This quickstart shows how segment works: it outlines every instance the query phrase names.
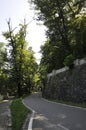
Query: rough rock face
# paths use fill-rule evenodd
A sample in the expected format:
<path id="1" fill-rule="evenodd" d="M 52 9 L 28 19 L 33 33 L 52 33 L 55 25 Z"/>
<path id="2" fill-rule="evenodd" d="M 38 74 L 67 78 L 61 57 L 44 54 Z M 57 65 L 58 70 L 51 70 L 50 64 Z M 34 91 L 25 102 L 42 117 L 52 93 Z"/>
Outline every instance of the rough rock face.
<path id="1" fill-rule="evenodd" d="M 79 102 L 86 102 L 86 59 L 81 59 L 83 60 L 76 60 L 74 63 L 74 68 L 72 69 L 67 68 L 69 67 L 65 67 L 59 70 L 53 70 L 53 72 L 49 74 L 48 73 L 46 85 L 43 92 L 43 96 L 47 98 L 60 99 L 68 101 Z"/>

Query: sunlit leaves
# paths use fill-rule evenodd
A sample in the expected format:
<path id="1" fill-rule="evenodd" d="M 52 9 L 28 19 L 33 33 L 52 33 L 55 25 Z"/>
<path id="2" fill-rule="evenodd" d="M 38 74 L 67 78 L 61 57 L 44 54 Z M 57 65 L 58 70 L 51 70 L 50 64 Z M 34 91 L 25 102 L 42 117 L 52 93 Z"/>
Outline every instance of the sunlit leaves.
<path id="1" fill-rule="evenodd" d="M 9 50 L 10 54 L 11 55 L 7 58 L 11 60 L 9 60 L 10 68 L 10 75 L 11 73 L 10 78 L 11 80 L 9 81 L 15 82 L 15 85 L 17 85 L 12 87 L 14 87 L 16 92 L 19 97 L 23 95 L 26 91 L 26 93 L 30 93 L 32 85 L 34 74 L 37 66 L 34 56 L 34 52 L 30 49 L 28 49 L 27 44 L 28 44 L 25 38 L 26 38 L 27 30 L 26 32 L 27 27 L 27 23 L 26 25 L 24 21 L 24 24 L 20 24 L 19 26 L 19 30 L 16 32 L 12 31 L 11 24 L 10 26 L 10 21 L 7 23 L 9 23 L 8 25 L 9 31 L 8 31 L 4 33 L 3 34 L 8 42 Z M 16 89 L 17 87 L 17 91 Z"/>

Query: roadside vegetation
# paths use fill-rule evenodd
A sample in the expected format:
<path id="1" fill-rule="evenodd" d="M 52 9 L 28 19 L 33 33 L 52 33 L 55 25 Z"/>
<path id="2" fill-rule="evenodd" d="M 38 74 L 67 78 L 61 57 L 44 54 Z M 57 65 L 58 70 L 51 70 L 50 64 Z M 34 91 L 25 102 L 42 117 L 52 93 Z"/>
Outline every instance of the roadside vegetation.
<path id="1" fill-rule="evenodd" d="M 79 107 L 86 108 L 86 103 L 75 103 L 73 102 L 60 100 L 56 99 L 57 100 L 53 99 L 47 99 L 50 101 L 57 102 L 55 103 L 60 103 L 68 105 L 75 106 Z"/>
<path id="2" fill-rule="evenodd" d="M 13 29 L 11 24 L 11 20 L 8 20 L 7 24 L 8 26 L 8 31 L 3 32 L 3 35 L 7 42 L 8 43 L 4 43 L 0 42 L 0 81 L 1 85 L 0 94 L 6 97 L 7 96 L 14 96 L 21 97 L 27 94 L 30 94 L 32 90 L 33 90 L 39 79 L 40 78 L 36 78 L 38 74 L 37 75 L 37 71 L 38 65 L 34 56 L 34 50 L 33 52 L 32 47 L 30 47 L 28 42 L 26 40 L 27 29 L 27 25 L 24 21 L 24 24 L 19 24 L 17 28 Z"/>
<path id="3" fill-rule="evenodd" d="M 46 39 L 45 43 L 41 46 L 40 53 L 42 54 L 39 66 L 34 55 L 35 53 L 32 49 L 32 48 L 29 44 L 26 39 L 27 35 L 27 29 L 28 25 L 25 20 L 23 24 L 20 23 L 17 27 L 18 28 L 12 27 L 10 18 L 7 22 L 8 30 L 3 32 L 2 34 L 4 37 L 6 41 L 6 43 L 0 42 L 0 93 L 3 97 L 10 96 L 14 96 L 19 98 L 23 96 L 27 95 L 35 91 L 41 90 L 43 94 L 46 85 L 47 75 L 48 74 L 52 72 L 52 70 L 56 70 L 61 68 L 65 66 L 73 67 L 73 61 L 77 59 L 80 59 L 86 57 L 86 11 L 84 11 L 85 7 L 85 0 L 78 1 L 70 0 L 31 0 L 27 2 L 31 2 L 32 6 L 36 12 L 36 15 L 38 12 L 37 21 L 43 21 L 43 22 L 47 29 L 46 30 Z M 25 119 L 25 115 L 27 115 L 28 111 L 22 104 L 21 99 L 17 99 L 12 102 L 11 106 L 12 116 L 13 125 L 13 129 L 17 130 L 21 130 L 20 129 L 17 125 L 21 126 L 23 121 L 20 120 Z M 35 46 L 39 43 L 35 42 Z M 53 86 L 53 91 L 55 91 L 55 89 Z"/>
<path id="4" fill-rule="evenodd" d="M 49 80 L 47 80 L 47 75 L 53 71 L 53 70 L 57 70 L 60 69 L 65 66 L 68 66 L 70 70 L 70 72 L 73 70 L 74 66 L 74 60 L 79 59 L 86 58 L 86 5 L 85 0 L 46 0 L 30 0 L 32 5 L 36 11 L 36 14 L 38 11 L 38 16 L 37 20 L 39 21 L 43 21 L 43 22 L 46 27 L 46 38 L 47 38 L 45 42 L 41 47 L 41 49 L 40 51 L 42 55 L 41 58 L 40 65 L 39 65 L 40 79 L 43 84 L 42 90 L 44 96 L 44 91 L 46 91 L 46 96 L 48 92 L 49 93 L 51 98 L 52 97 L 54 96 L 51 96 L 57 90 L 60 94 L 61 100 L 62 98 L 67 96 L 65 96 L 67 92 L 73 90 L 73 89 L 77 91 L 76 93 L 75 94 L 75 101 L 79 102 L 80 104 L 81 100 L 81 99 L 77 97 L 81 97 L 83 101 L 86 102 L 86 97 L 84 91 L 85 93 L 85 88 L 83 88 L 83 83 L 79 90 L 77 89 L 77 84 L 74 89 L 72 84 L 71 89 L 69 85 L 68 84 L 68 88 L 66 87 L 64 91 L 64 84 L 62 88 L 59 84 L 59 88 L 58 89 L 57 87 L 55 91 L 54 83 L 52 81 L 51 86 L 52 87 L 51 91 L 48 89 L 46 89 L 46 85 L 48 86 L 47 82 L 49 82 Z M 83 92 L 82 97 L 80 96 L 82 95 L 79 94 Z M 78 81 L 76 77 L 76 82 L 78 82 Z M 61 90 L 62 93 L 60 93 L 60 90 Z M 84 76 L 84 72 L 83 70 L 83 74 Z M 49 87 L 50 89 L 50 85 L 49 83 Z M 84 77 L 83 80 L 85 81 Z M 80 91 L 81 92 L 79 93 L 78 91 Z M 66 98 L 63 99 L 66 100 Z M 71 74 L 70 77 L 71 79 Z M 54 76 L 53 79 L 55 78 Z M 51 82 L 51 77 L 50 80 Z"/>
<path id="5" fill-rule="evenodd" d="M 13 100 L 13 101 L 10 106 L 12 118 L 12 130 L 22 130 L 22 127 L 28 114 L 28 113 L 32 112 L 29 110 L 23 105 L 22 100 L 23 99 L 18 98 L 20 99 L 17 99 Z"/>
<path id="6" fill-rule="evenodd" d="M 46 80 L 46 76 L 47 74 L 52 72 L 52 70 L 56 70 L 61 68 L 65 66 L 69 66 L 71 69 L 73 66 L 73 61 L 77 59 L 80 59 L 86 57 L 86 16 L 85 0 L 77 0 L 79 1 L 73 0 L 47 0 L 49 1 L 43 0 L 30 0 L 34 6 L 34 10 L 38 11 L 38 19 L 39 21 L 43 21 L 47 29 L 46 30 L 46 35 L 47 39 L 43 45 L 42 44 L 41 49 L 40 51 L 42 55 L 39 69 L 40 71 L 40 77 L 43 84 L 45 87 Z"/>

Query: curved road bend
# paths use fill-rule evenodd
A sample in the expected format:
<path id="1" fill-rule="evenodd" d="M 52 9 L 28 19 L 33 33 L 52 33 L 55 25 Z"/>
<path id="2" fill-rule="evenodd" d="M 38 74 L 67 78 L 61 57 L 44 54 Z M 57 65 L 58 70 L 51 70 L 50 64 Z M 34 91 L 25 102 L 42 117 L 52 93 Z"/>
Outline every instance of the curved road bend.
<path id="1" fill-rule="evenodd" d="M 66 105 L 61 105 L 63 104 L 49 102 L 43 99 L 39 96 L 36 94 L 25 98 L 24 101 L 25 104 L 36 112 L 34 116 L 33 125 L 33 130 L 86 130 L 86 110 L 85 108 L 81 108 L 73 107 Z"/>

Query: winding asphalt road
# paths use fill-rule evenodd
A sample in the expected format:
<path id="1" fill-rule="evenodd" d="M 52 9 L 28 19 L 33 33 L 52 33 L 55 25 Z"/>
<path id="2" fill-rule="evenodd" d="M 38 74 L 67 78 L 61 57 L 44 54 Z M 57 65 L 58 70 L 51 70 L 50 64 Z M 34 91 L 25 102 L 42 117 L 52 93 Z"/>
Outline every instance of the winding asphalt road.
<path id="1" fill-rule="evenodd" d="M 25 104 L 29 107 L 35 111 L 35 113 L 33 123 L 33 130 L 86 130 L 86 109 L 84 108 L 73 107 L 71 106 L 58 103 L 56 103 L 50 102 L 40 97 L 39 95 L 35 94 L 25 98 L 24 100 L 24 104 Z"/>

